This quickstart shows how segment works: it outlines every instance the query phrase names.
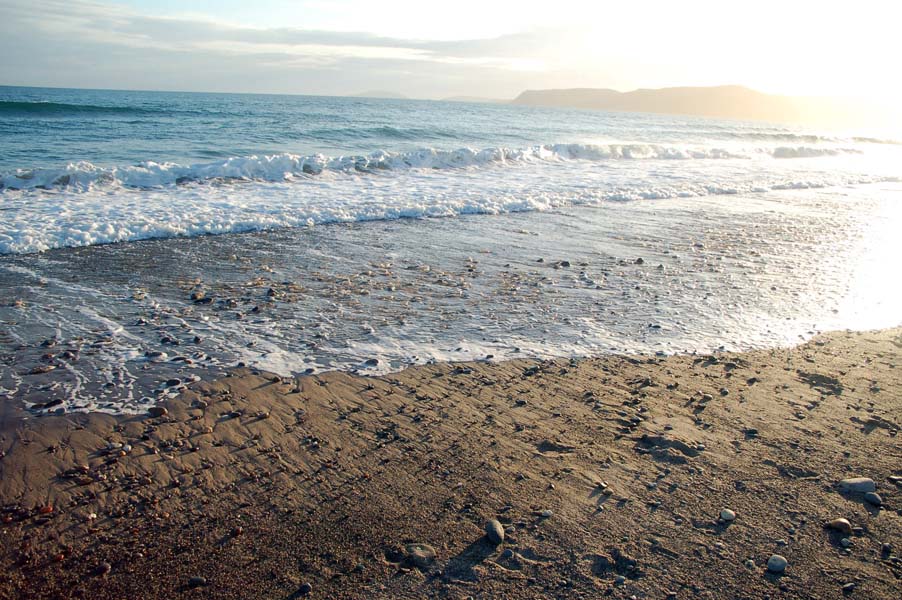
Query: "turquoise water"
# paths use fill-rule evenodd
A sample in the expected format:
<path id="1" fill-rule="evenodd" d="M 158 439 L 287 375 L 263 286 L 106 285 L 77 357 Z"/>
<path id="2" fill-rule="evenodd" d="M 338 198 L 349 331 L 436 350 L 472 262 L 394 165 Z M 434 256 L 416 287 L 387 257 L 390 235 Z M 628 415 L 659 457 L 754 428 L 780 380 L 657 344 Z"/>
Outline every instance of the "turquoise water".
<path id="1" fill-rule="evenodd" d="M 452 149 L 463 147 L 526 147 L 538 144 L 594 142 L 602 139 L 665 144 L 692 141 L 765 143 L 774 142 L 786 145 L 815 144 L 835 139 L 788 127 L 654 115 L 611 113 L 534 107 L 404 100 L 302 96 L 146 92 L 0 87 L 0 171 L 38 167 L 61 167 L 70 162 L 85 161 L 107 167 L 134 164 L 145 160 L 192 163 L 236 156 L 287 154 L 309 155 L 323 153 L 328 155 L 367 154 L 378 150 L 407 152 L 429 147 Z"/>

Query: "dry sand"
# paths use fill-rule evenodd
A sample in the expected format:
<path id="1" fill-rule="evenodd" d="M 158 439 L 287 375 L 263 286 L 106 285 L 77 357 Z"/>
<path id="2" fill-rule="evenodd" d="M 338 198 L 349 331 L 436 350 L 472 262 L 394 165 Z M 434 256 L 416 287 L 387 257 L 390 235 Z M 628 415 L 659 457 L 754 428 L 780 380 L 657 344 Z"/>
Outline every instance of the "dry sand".
<path id="1" fill-rule="evenodd" d="M 0 471 L 1 598 L 431 598 L 899 598 L 902 570 L 902 453 L 897 432 L 902 421 L 902 329 L 881 332 L 829 334 L 798 348 L 712 356 L 630 357 L 433 365 L 378 378 L 332 373 L 289 380 L 242 369 L 219 381 L 199 384 L 166 405 L 165 416 L 115 417 L 96 414 L 26 418 L 13 407 L 3 408 Z M 837 482 L 852 475 L 873 478 L 885 506 L 878 508 L 838 489 Z M 493 517 L 506 528 L 505 541 L 497 546 L 484 537 L 485 522 Z M 855 530 L 849 535 L 823 528 L 825 519 L 847 518 Z M 789 560 L 784 575 L 766 573 L 765 564 L 774 553 Z M 725 507 L 737 515 L 731 524 L 718 519 Z"/>

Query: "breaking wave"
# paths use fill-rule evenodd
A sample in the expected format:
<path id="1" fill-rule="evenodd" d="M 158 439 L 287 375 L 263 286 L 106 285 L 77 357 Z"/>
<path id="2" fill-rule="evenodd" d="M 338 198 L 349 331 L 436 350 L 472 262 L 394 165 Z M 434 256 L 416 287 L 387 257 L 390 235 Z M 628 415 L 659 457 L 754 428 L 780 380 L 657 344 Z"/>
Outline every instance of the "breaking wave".
<path id="1" fill-rule="evenodd" d="M 285 153 L 268 156 L 231 157 L 224 160 L 190 165 L 148 161 L 121 167 L 106 167 L 87 162 L 72 163 L 63 168 L 20 169 L 0 174 L 0 189 L 44 189 L 61 188 L 87 190 L 96 187 L 154 188 L 197 182 L 252 181 L 279 182 L 313 177 L 327 173 L 366 173 L 418 169 L 468 169 L 491 166 L 569 161 L 746 159 L 762 155 L 774 158 L 811 158 L 861 153 L 853 148 L 795 147 L 761 148 L 740 151 L 722 148 L 686 147 L 651 144 L 554 144 L 518 149 L 495 147 L 478 150 L 467 148 L 452 150 L 424 149 L 411 152 L 378 151 L 367 155 L 330 157 L 320 154 L 303 156 Z"/>

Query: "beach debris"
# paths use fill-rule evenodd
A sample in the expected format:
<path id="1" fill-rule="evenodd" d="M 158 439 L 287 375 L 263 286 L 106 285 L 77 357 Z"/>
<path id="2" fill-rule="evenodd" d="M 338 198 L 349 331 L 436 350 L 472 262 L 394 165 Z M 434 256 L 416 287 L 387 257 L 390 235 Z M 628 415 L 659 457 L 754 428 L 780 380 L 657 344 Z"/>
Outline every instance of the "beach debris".
<path id="1" fill-rule="evenodd" d="M 720 519 L 724 522 L 728 523 L 734 521 L 736 518 L 736 513 L 732 510 L 727 508 L 723 508 L 720 514 Z"/>
<path id="2" fill-rule="evenodd" d="M 774 554 L 768 559 L 767 564 L 767 571 L 772 572 L 770 573 L 780 574 L 784 572 L 788 565 L 788 562 L 786 558 L 780 555 Z"/>
<path id="3" fill-rule="evenodd" d="M 413 543 L 405 545 L 405 554 L 406 561 L 416 567 L 422 569 L 428 568 L 435 560 L 436 556 L 436 550 L 431 546 L 424 543 Z"/>
<path id="4" fill-rule="evenodd" d="M 865 493 L 864 497 L 865 501 L 875 506 L 882 506 L 883 502 L 881 496 L 877 493 L 872 491 Z"/>
<path id="5" fill-rule="evenodd" d="M 840 532 L 846 535 L 852 535 L 852 527 L 850 523 L 847 519 L 843 518 L 837 518 L 826 522 L 824 525 L 826 528 L 835 530 Z"/>
<path id="6" fill-rule="evenodd" d="M 505 535 L 504 530 L 500 522 L 496 519 L 491 519 L 486 522 L 485 526 L 486 536 L 493 544 L 497 545 L 503 543 Z"/>

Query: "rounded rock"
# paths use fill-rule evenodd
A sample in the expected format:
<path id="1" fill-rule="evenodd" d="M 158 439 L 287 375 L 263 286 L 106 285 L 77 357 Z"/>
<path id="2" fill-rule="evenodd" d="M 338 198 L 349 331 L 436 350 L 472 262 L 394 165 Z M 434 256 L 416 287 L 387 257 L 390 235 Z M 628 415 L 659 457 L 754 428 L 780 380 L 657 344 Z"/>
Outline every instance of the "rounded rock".
<path id="1" fill-rule="evenodd" d="M 485 527 L 486 536 L 493 544 L 497 545 L 503 543 L 505 536 L 504 530 L 500 522 L 496 519 L 491 519 L 486 522 Z"/>
<path id="2" fill-rule="evenodd" d="M 199 576 L 194 576 L 189 579 L 188 583 L 189 587 L 202 587 L 207 585 L 207 582 L 206 578 Z"/>
<path id="3" fill-rule="evenodd" d="M 428 567 L 435 561 L 436 555 L 435 549 L 431 545 L 420 543 L 413 543 L 405 546 L 405 549 L 408 561 L 415 566 L 422 569 Z"/>
<path id="4" fill-rule="evenodd" d="M 736 518 L 736 513 L 730 509 L 724 508 L 720 514 L 720 519 L 725 522 L 733 522 Z"/>
<path id="5" fill-rule="evenodd" d="M 861 493 L 874 492 L 876 489 L 876 484 L 872 479 L 863 477 L 857 477 L 853 478 L 847 478 L 840 481 L 839 486 L 843 491 L 857 493 Z"/>
<path id="6" fill-rule="evenodd" d="M 850 523 L 847 519 L 843 518 L 838 518 L 829 521 L 825 523 L 825 527 L 839 531 L 846 535 L 851 535 L 853 531 Z"/>
<path id="7" fill-rule="evenodd" d="M 881 496 L 877 493 L 872 491 L 865 493 L 864 497 L 865 501 L 875 506 L 880 506 L 883 504 Z"/>
<path id="8" fill-rule="evenodd" d="M 768 559 L 767 564 L 767 570 L 772 573 L 778 574 L 783 573 L 788 565 L 788 562 L 786 558 L 780 555 L 774 554 Z"/>
<path id="9" fill-rule="evenodd" d="M 312 593 L 313 587 L 311 583 L 305 581 L 298 590 L 299 595 L 306 596 Z"/>

